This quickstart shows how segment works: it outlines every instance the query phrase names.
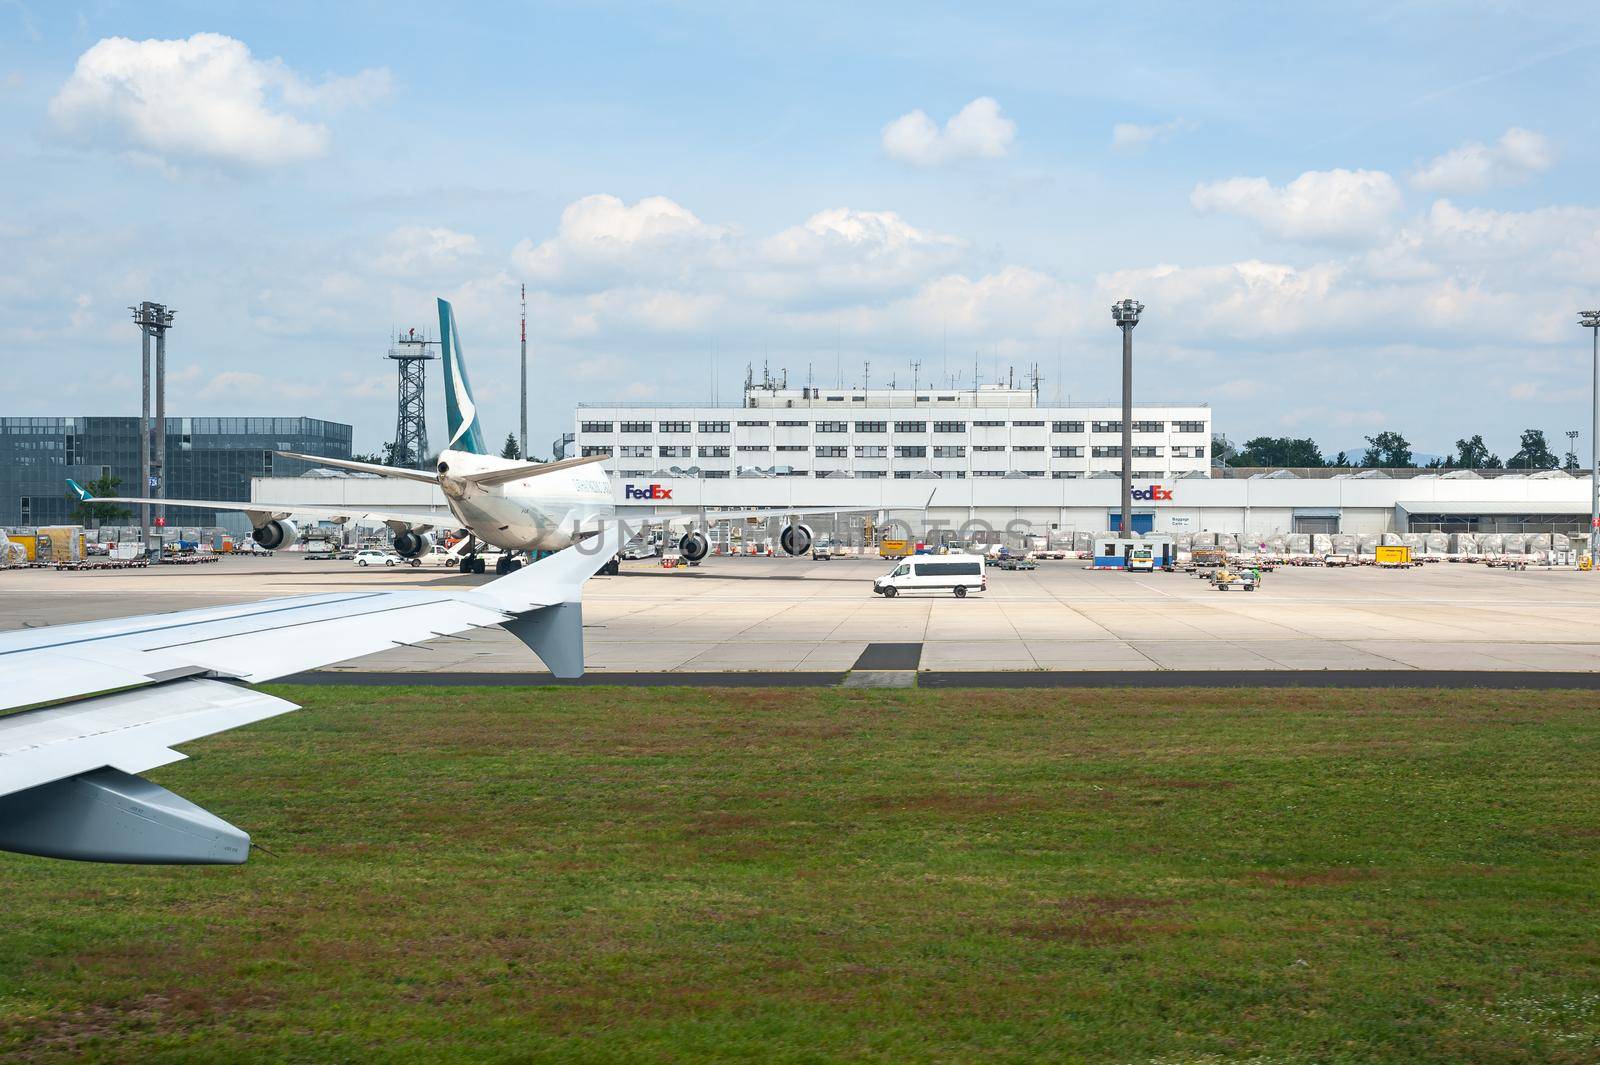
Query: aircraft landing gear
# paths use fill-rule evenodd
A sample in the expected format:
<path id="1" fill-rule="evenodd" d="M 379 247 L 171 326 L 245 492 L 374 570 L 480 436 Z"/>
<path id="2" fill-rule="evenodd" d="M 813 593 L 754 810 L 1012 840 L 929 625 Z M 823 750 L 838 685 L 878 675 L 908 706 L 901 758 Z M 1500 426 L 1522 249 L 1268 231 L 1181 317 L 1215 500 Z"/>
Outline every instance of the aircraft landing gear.
<path id="1" fill-rule="evenodd" d="M 477 554 L 476 545 L 472 544 L 468 553 L 461 558 L 459 564 L 459 569 L 462 574 L 483 574 L 487 568 L 483 559 Z"/>
<path id="2" fill-rule="evenodd" d="M 497 575 L 504 575 L 519 570 L 524 563 L 510 552 L 504 552 L 497 561 L 495 571 Z"/>

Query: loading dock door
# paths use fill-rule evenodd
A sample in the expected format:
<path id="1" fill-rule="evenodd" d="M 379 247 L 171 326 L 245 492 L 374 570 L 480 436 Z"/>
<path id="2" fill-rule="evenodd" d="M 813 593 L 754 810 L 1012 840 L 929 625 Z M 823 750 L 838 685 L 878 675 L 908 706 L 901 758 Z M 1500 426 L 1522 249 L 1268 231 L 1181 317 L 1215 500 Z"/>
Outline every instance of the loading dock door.
<path id="1" fill-rule="evenodd" d="M 1320 534 L 1334 534 L 1340 531 L 1340 511 L 1335 508 L 1296 508 L 1293 513 L 1291 531 L 1295 533 Z"/>
<path id="2" fill-rule="evenodd" d="M 1154 514 L 1150 513 L 1140 513 L 1136 512 L 1131 515 L 1133 527 L 1131 531 L 1140 534 L 1148 533 L 1153 531 Z M 1111 531 L 1118 531 L 1121 523 L 1121 512 L 1119 510 L 1110 512 L 1107 529 Z"/>

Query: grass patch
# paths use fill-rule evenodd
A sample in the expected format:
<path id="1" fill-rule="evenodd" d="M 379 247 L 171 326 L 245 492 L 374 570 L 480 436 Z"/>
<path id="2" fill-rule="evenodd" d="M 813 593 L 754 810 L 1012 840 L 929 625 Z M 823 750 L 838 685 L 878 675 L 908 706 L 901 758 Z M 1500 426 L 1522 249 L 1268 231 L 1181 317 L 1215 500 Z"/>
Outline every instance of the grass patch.
<path id="1" fill-rule="evenodd" d="M 250 831 L 264 847 L 243 868 L 116 868 L 0 855 L 0 1058 L 7 1060 L 304 1060 L 1035 1061 L 1591 1062 L 1600 1058 L 1600 796 L 1600 738 L 1592 693 L 1272 690 L 943 691 L 308 688 L 275 689 L 306 709 L 188 747 L 194 758 L 150 776 Z"/>

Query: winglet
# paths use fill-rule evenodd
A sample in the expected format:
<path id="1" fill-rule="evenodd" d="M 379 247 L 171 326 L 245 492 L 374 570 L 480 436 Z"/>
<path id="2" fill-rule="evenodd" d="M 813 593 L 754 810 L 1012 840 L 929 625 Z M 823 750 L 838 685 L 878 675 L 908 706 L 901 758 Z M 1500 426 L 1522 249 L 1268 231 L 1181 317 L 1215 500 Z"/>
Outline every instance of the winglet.
<path id="1" fill-rule="evenodd" d="M 533 651 L 557 678 L 575 678 L 584 674 L 582 607 L 580 597 L 582 584 L 615 556 L 621 545 L 621 522 L 609 522 L 599 534 L 483 586 L 476 592 L 495 608 L 514 616 L 501 625 Z"/>
<path id="2" fill-rule="evenodd" d="M 440 297 L 438 304 L 445 383 L 446 414 L 449 438 L 445 448 L 482 455 L 488 454 L 471 389 L 465 369 L 458 332 L 451 304 Z"/>
<path id="3" fill-rule="evenodd" d="M 92 501 L 94 498 L 90 492 L 84 488 L 72 478 L 67 478 L 66 481 L 71 490 L 76 493 L 81 501 L 85 502 Z"/>

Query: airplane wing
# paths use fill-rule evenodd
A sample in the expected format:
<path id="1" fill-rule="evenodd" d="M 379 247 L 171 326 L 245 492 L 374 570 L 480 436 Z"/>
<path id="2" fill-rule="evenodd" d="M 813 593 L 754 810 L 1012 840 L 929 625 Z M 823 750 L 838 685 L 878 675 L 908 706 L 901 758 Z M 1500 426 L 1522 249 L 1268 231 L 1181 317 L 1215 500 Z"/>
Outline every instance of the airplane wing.
<path id="1" fill-rule="evenodd" d="M 256 690 L 250 685 L 357 656 L 497 624 L 512 632 L 560 678 L 583 674 L 580 586 L 620 549 L 621 528 L 614 524 L 593 538 L 484 585 L 462 588 L 321 594 L 264 600 L 256 603 L 0 633 L 0 849 L 57 858 L 159 864 L 241 863 L 249 853 L 249 835 L 196 805 L 136 775 L 186 757 L 173 748 L 190 740 L 297 709 L 294 704 Z"/>
<path id="2" fill-rule="evenodd" d="M 83 499 L 85 503 L 147 504 L 244 512 L 258 526 L 276 518 L 301 515 L 336 521 L 365 518 L 388 522 L 399 522 L 411 527 L 426 526 L 448 528 L 460 527 L 460 521 L 445 507 L 407 506 L 402 505 L 373 508 L 365 506 L 339 506 L 327 504 L 267 504 L 255 502 L 203 500 L 143 497 L 110 497 L 94 496 Z"/>
<path id="3" fill-rule="evenodd" d="M 395 467 L 352 460 L 332 458 L 288 451 L 275 451 L 278 455 L 323 466 L 343 469 L 380 476 L 434 483 L 438 483 L 438 476 L 430 471 Z"/>

